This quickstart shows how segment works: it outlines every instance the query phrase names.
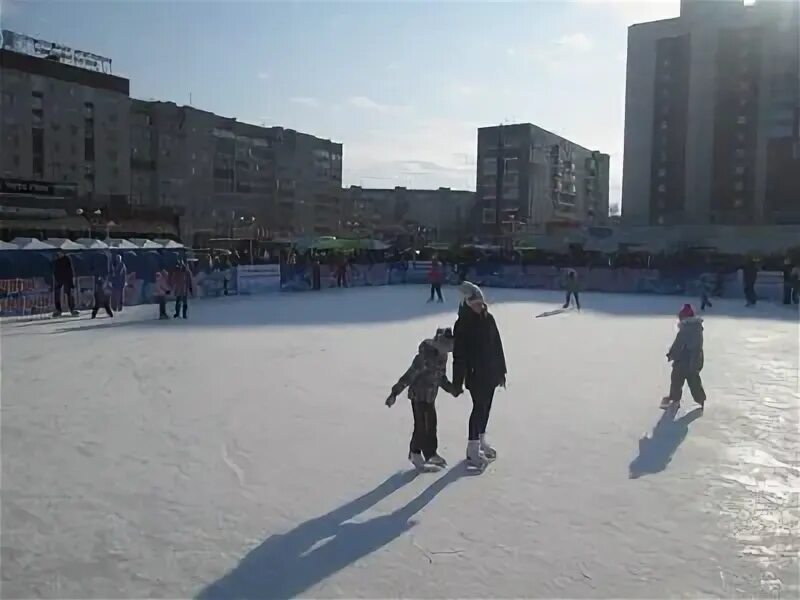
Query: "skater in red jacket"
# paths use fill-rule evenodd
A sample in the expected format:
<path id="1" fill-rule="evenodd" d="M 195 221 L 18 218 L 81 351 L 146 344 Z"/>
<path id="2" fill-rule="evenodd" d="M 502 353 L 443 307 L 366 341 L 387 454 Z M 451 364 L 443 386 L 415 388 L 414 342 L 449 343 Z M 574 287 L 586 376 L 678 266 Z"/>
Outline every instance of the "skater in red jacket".
<path id="1" fill-rule="evenodd" d="M 442 263 L 435 257 L 434 257 L 431 264 L 431 268 L 428 277 L 431 286 L 429 303 L 434 301 L 434 295 L 438 295 L 438 302 L 443 303 L 443 297 L 441 288 L 444 278 L 444 271 Z"/>

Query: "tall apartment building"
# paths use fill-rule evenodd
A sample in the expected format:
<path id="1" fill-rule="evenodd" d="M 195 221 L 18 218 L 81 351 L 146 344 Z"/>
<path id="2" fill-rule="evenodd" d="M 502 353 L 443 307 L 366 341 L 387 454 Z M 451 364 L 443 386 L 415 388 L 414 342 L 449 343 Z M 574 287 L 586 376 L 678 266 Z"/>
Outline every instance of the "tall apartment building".
<path id="1" fill-rule="evenodd" d="M 473 217 L 474 231 L 486 234 L 509 233 L 524 227 L 530 230 L 542 228 L 552 223 L 601 224 L 608 222 L 610 155 L 590 150 L 532 124 L 519 124 L 479 128 L 478 133 L 478 150 L 476 192 L 476 205 Z M 498 209 L 500 213 L 500 226 L 496 225 Z"/>
<path id="2" fill-rule="evenodd" d="M 695 224 L 800 224 L 800 2 L 785 0 L 761 0 L 746 6 L 742 0 L 682 0 L 680 17 L 629 27 L 625 128 L 625 150 L 622 206 L 624 223 L 646 225 Z"/>
<path id="3" fill-rule="evenodd" d="M 468 221 L 475 202 L 475 194 L 470 191 L 451 190 L 445 187 L 431 190 L 409 189 L 401 187 L 381 189 L 352 186 L 347 190 L 344 214 L 348 215 L 345 226 L 355 233 L 367 235 L 382 233 L 390 236 L 401 234 L 420 234 L 432 241 L 455 241 L 468 233 Z"/>
<path id="4" fill-rule="evenodd" d="M 0 57 L 0 173 L 5 177 L 28 181 L 38 181 L 72 185 L 79 197 L 90 203 L 102 203 L 128 195 L 130 185 L 129 154 L 129 80 L 110 74 L 111 61 L 106 58 L 3 30 Z"/>
<path id="5" fill-rule="evenodd" d="M 203 237 L 238 235 L 291 235 L 336 233 L 339 227 L 342 167 L 342 145 L 284 128 L 255 126 L 194 108 L 171 103 L 133 100 L 131 106 L 131 202 L 135 204 L 182 207 L 184 211 L 182 233 L 187 239 L 198 233 Z"/>

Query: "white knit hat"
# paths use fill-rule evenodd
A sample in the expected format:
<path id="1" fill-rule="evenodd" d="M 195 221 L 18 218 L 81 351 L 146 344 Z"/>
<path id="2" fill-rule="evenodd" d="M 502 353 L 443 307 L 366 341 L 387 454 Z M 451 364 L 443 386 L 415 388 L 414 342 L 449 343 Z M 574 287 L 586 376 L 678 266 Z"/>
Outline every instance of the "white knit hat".
<path id="1" fill-rule="evenodd" d="M 459 290 L 468 304 L 472 304 L 478 302 L 486 304 L 484 295 L 481 289 L 476 285 L 468 281 L 464 281 L 459 286 Z"/>

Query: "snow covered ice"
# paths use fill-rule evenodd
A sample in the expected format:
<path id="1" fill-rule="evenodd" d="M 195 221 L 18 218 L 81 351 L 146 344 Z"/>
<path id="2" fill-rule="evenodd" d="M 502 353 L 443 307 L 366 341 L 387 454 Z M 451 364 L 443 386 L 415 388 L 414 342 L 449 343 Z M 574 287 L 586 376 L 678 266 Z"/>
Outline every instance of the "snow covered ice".
<path id="1" fill-rule="evenodd" d="M 231 598 L 522 597 L 798 597 L 799 466 L 798 313 L 765 304 L 746 310 L 738 300 L 718 300 L 706 317 L 704 382 L 709 398 L 704 416 L 696 412 L 687 391 L 678 414 L 657 408 L 670 380 L 666 354 L 684 298 L 585 294 L 583 311 L 533 318 L 561 306 L 562 294 L 527 290 L 486 290 L 504 340 L 509 372 L 507 390 L 498 390 L 488 432 L 501 457 L 479 476 L 470 476 L 463 467 L 470 399 L 439 394 L 439 449 L 452 466 L 440 473 L 412 474 L 406 458 L 412 415 L 405 397 L 389 410 L 383 400 L 413 356 L 421 339 L 454 322 L 457 298 L 449 288 L 445 305 L 426 304 L 427 288 L 408 286 L 198 301 L 190 305 L 189 321 L 157 322 L 153 305 L 126 309 L 119 317 L 8 323 L 2 325 L 2 597 L 94 598 L 171 597 Z"/>

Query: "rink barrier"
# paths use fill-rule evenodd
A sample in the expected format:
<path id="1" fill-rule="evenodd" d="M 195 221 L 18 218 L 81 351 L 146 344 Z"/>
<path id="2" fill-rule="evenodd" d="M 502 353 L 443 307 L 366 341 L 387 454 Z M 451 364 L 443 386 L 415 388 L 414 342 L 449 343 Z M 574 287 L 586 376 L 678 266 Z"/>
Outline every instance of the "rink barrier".
<path id="1" fill-rule="evenodd" d="M 744 297 L 741 272 L 726 274 L 706 273 L 700 270 L 682 271 L 599 267 L 595 268 L 577 268 L 580 289 L 587 291 L 666 295 L 700 295 L 704 280 L 713 288 L 713 295 L 734 298 Z M 485 263 L 468 269 L 466 278 L 481 285 L 500 288 L 562 290 L 565 278 L 564 268 L 533 265 L 504 265 Z M 347 287 L 379 286 L 403 284 L 425 284 L 429 282 L 430 262 L 377 263 L 370 265 L 352 265 L 347 267 Z M 315 289 L 315 267 L 285 264 L 281 265 L 280 288 L 285 291 L 307 291 Z M 756 286 L 756 292 L 761 299 L 776 301 L 782 297 L 782 284 L 779 273 L 761 271 Z M 327 265 L 319 265 L 318 270 L 318 287 L 324 289 L 338 286 L 336 270 Z M 452 285 L 458 282 L 457 273 L 449 268 L 446 273 L 446 281 Z"/>

